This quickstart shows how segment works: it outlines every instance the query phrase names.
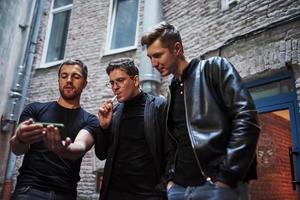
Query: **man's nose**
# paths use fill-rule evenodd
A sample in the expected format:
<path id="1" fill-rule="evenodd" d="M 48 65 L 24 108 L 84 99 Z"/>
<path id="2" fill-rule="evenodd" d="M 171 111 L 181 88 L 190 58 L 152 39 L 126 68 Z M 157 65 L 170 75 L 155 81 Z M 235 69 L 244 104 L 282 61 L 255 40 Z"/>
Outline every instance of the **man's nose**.
<path id="1" fill-rule="evenodd" d="M 72 77 L 70 76 L 67 77 L 67 82 L 72 82 Z"/>
<path id="2" fill-rule="evenodd" d="M 156 58 L 152 58 L 151 61 L 153 67 L 157 67 L 158 65 L 159 64 L 157 59 Z"/>

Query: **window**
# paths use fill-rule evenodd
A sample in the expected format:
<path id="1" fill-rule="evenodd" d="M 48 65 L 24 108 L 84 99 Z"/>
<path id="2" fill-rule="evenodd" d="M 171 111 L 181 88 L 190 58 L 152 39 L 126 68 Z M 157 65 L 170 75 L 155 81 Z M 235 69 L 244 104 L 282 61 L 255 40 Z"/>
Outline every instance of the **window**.
<path id="1" fill-rule="evenodd" d="M 222 2 L 221 1 L 222 10 L 226 10 L 238 4 L 239 0 L 221 0 Z"/>
<path id="2" fill-rule="evenodd" d="M 111 0 L 111 12 L 108 25 L 109 25 L 108 30 L 108 36 L 106 48 L 106 54 L 116 53 L 128 50 L 135 49 L 137 45 L 138 16 L 139 0 Z"/>
<path id="3" fill-rule="evenodd" d="M 261 85 L 251 88 L 249 88 L 249 92 L 250 92 L 254 100 L 256 100 L 260 99 L 277 95 L 286 93 L 293 92 L 293 90 L 292 83 L 290 79 L 285 79 L 283 80 L 282 80 L 265 84 Z"/>
<path id="4" fill-rule="evenodd" d="M 68 33 L 68 29 L 70 20 L 71 11 L 73 0 L 54 0 L 52 3 L 50 13 L 47 30 L 43 53 L 42 59 L 42 63 L 40 67 L 44 67 L 53 66 L 59 64 L 64 58 L 66 42 Z"/>

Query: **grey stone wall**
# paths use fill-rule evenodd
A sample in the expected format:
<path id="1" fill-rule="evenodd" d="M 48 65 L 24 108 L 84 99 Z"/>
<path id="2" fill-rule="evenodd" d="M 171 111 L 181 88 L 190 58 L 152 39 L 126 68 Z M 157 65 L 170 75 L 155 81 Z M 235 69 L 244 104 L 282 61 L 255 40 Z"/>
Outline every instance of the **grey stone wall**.
<path id="1" fill-rule="evenodd" d="M 298 65 L 300 61 L 300 53 L 298 44 L 300 40 L 300 32 L 299 34 L 300 26 L 300 17 L 298 21 L 280 26 L 271 29 L 266 32 L 260 33 L 255 36 L 236 41 L 235 43 L 229 46 L 223 48 L 220 52 L 221 55 L 229 58 L 231 62 L 235 64 L 242 77 L 255 76 L 259 73 L 272 70 L 276 70 L 280 69 Z"/>
<path id="2" fill-rule="evenodd" d="M 254 0 L 244 0 L 240 1 L 234 6 L 226 10 L 222 10 L 221 5 L 221 0 L 216 0 L 212 1 L 202 0 L 195 1 L 189 0 L 184 2 L 177 0 L 163 0 L 164 19 L 176 25 L 181 32 L 186 55 L 190 58 L 201 56 L 208 57 L 218 55 L 226 56 L 236 67 L 244 79 L 251 79 L 266 76 L 279 69 L 287 68 L 289 66 L 294 71 L 297 89 L 300 95 L 299 88 L 300 83 L 299 72 L 299 30 L 300 1 L 296 0 L 278 0 L 274 1 Z M 227 43 L 235 38 L 235 42 Z"/>
<path id="3" fill-rule="evenodd" d="M 221 10 L 221 0 L 215 0 L 211 1 L 203 0 L 199 0 L 195 1 L 191 0 L 184 1 L 174 0 L 163 0 L 163 5 L 164 15 L 166 20 L 176 25 L 181 31 L 184 44 L 186 48 L 187 55 L 194 57 L 215 49 L 223 45 L 228 40 L 234 37 L 241 35 L 285 18 L 288 18 L 300 11 L 300 4 L 298 0 L 277 0 L 273 1 L 257 0 L 242 0 L 235 6 L 226 10 Z"/>
<path id="4" fill-rule="evenodd" d="M 1 120 L 0 125 L 1 125 L 0 132 L 0 194 L 1 194 L 4 181 L 11 178 L 11 170 L 8 166 L 10 150 L 9 140 L 13 132 L 15 122 L 13 121 L 8 122 L 8 120 L 15 120 L 14 111 L 16 111 L 16 103 L 21 99 L 10 96 L 11 89 L 16 87 L 15 86 L 18 71 L 23 60 L 30 30 L 31 16 L 31 12 L 35 5 L 35 2 L 31 0 L 26 1 L 8 0 L 2 0 L 0 4 L 0 116 Z M 23 82 L 21 81 L 17 83 Z"/>
<path id="5" fill-rule="evenodd" d="M 300 4 L 298 0 L 276 0 L 272 1 L 258 0 L 240 0 L 237 5 L 227 10 L 221 10 L 221 0 L 188 0 L 184 1 L 176 0 L 162 0 L 164 18 L 175 25 L 181 30 L 186 55 L 190 58 L 202 55 L 207 57 L 211 55 L 221 55 L 228 57 L 245 79 L 264 75 L 270 71 L 284 68 L 289 66 L 295 71 L 297 87 L 300 95 L 299 51 L 300 47 L 299 37 L 299 20 L 281 25 L 256 34 L 250 35 L 224 46 L 228 40 L 241 36 L 267 26 L 283 19 L 290 18 L 300 12 Z M 105 68 L 109 61 L 116 58 L 128 56 L 134 58 L 138 61 L 141 49 L 139 44 L 139 49 L 111 55 L 105 55 L 105 49 L 110 1 L 104 0 L 99 1 L 89 0 L 74 0 L 66 49 L 66 58 L 78 58 L 84 61 L 89 67 L 88 85 L 82 95 L 82 106 L 95 115 L 102 101 L 112 96 L 112 92 L 104 86 L 107 79 Z M 35 101 L 49 101 L 56 100 L 58 96 L 57 75 L 57 67 L 52 67 L 45 69 L 37 69 L 40 64 L 49 14 L 51 0 L 48 0 L 43 17 L 43 26 L 41 27 L 34 65 L 36 69 L 33 74 L 28 95 L 28 103 Z M 81 179 L 78 188 L 78 199 L 97 199 L 94 171 L 104 165 L 94 155 L 94 151 L 90 150 L 84 157 L 80 173 Z M 166 87 L 170 80 L 169 76 L 163 79 L 160 93 L 166 94 Z M 143 0 L 141 0 L 140 9 L 140 33 L 141 33 L 143 10 Z"/>
<path id="6" fill-rule="evenodd" d="M 15 72 L 18 66 L 22 64 L 22 57 L 24 53 L 26 46 L 26 37 L 29 31 L 28 25 L 30 22 L 30 12 L 35 3 L 31 0 L 27 1 L 7 0 L 2 0 L 0 6 L 0 66 L 0 115 L 2 115 L 5 110 L 6 103 L 8 96 L 9 90 L 11 89 L 14 77 Z M 18 13 L 18 15 L 15 14 Z"/>

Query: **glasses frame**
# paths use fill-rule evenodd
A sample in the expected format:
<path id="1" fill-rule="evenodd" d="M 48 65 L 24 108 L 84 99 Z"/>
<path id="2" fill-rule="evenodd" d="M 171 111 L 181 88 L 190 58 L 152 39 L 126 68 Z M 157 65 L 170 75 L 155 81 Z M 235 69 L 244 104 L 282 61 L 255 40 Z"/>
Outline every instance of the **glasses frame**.
<path id="1" fill-rule="evenodd" d="M 128 78 L 124 77 L 119 77 L 121 78 L 118 78 L 114 81 L 109 81 L 105 84 L 106 86 L 107 87 L 111 89 L 113 89 L 114 86 L 116 85 L 116 86 L 121 88 L 124 87 L 125 84 L 127 80 L 128 80 Z M 132 79 L 132 80 L 138 75 L 131 75 L 133 76 L 129 76 L 129 79 Z"/>

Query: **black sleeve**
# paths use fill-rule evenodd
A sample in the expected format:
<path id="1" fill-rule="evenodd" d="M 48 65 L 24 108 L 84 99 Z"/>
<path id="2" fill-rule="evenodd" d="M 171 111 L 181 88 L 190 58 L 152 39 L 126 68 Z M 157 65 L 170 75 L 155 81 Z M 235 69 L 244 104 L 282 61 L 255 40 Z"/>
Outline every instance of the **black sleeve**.
<path id="1" fill-rule="evenodd" d="M 163 106 L 162 118 L 164 134 L 164 141 L 165 153 L 164 151 L 165 157 L 165 172 L 163 177 L 164 179 L 165 185 L 166 185 L 168 181 L 173 179 L 174 178 L 175 164 L 175 159 L 176 145 L 175 141 L 171 138 L 171 134 L 168 131 L 166 118 L 167 114 L 167 103 Z"/>
<path id="2" fill-rule="evenodd" d="M 37 103 L 32 103 L 28 105 L 27 105 L 22 112 L 20 116 L 18 124 L 19 123 L 21 123 L 31 118 L 32 119 L 35 121 L 37 120 L 37 116 L 36 112 L 38 105 L 37 107 Z"/>
<path id="3" fill-rule="evenodd" d="M 111 134 L 109 129 L 103 129 L 99 126 L 96 137 L 95 138 L 95 153 L 98 159 L 99 158 L 101 160 L 105 160 L 107 157 L 107 153 L 109 145 L 110 138 L 109 138 Z"/>
<path id="4" fill-rule="evenodd" d="M 112 126 L 113 121 L 112 122 L 110 126 L 106 129 L 101 128 L 100 124 L 99 127 L 96 137 L 95 144 L 95 153 L 98 159 L 99 158 L 101 160 L 105 160 L 107 157 L 110 145 L 113 140 L 112 128 L 113 124 Z M 113 112 L 114 114 L 119 107 L 120 109 L 119 105 L 121 104 L 117 104 L 113 109 Z M 114 115 L 113 118 L 112 120 L 114 119 Z"/>
<path id="5" fill-rule="evenodd" d="M 175 143 L 171 137 L 169 132 L 168 132 L 166 120 L 167 113 L 167 109 L 168 105 L 166 100 L 164 98 L 160 105 L 158 111 L 159 120 L 157 121 L 161 122 L 159 124 L 161 132 L 163 135 L 163 163 L 164 170 L 163 171 L 161 182 L 162 185 L 158 186 L 160 191 L 163 191 L 166 195 L 166 186 L 168 182 L 174 178 L 174 164 L 176 148 L 176 144 Z"/>
<path id="6" fill-rule="evenodd" d="M 257 111 L 254 102 L 247 89 L 243 84 L 241 78 L 235 68 L 224 58 L 218 58 L 213 60 L 212 64 L 214 69 L 213 77 L 218 95 L 221 100 L 225 110 L 229 113 L 232 122 L 231 129 L 231 136 L 227 146 L 227 155 L 219 167 L 219 172 L 216 178 L 221 181 L 234 186 L 238 180 L 244 177 L 256 156 L 256 147 L 260 130 Z"/>

